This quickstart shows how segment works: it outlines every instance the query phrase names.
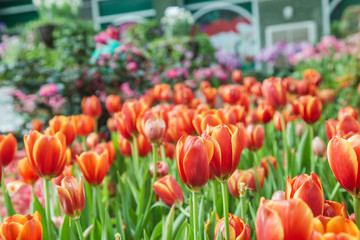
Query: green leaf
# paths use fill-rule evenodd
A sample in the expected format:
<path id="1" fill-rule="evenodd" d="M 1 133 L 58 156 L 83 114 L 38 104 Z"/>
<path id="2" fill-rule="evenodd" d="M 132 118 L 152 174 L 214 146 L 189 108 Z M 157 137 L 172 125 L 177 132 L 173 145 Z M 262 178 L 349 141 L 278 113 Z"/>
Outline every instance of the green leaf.
<path id="1" fill-rule="evenodd" d="M 166 240 L 172 240 L 172 236 L 173 226 L 175 210 L 175 205 L 173 205 L 166 219 L 165 225 L 165 229 L 163 238 L 161 239 Z"/>
<path id="2" fill-rule="evenodd" d="M 198 216 L 199 226 L 200 240 L 204 240 L 205 238 L 205 232 L 200 232 L 205 229 L 204 224 L 204 199 L 202 196 L 199 207 L 199 212 Z"/>
<path id="3" fill-rule="evenodd" d="M 289 147 L 294 148 L 296 147 L 296 140 L 295 127 L 295 123 L 292 121 L 288 123 L 287 128 L 287 140 Z"/>
<path id="4" fill-rule="evenodd" d="M 216 219 L 216 215 L 215 212 L 212 212 L 210 216 L 210 220 L 208 226 L 208 232 L 207 230 L 208 238 L 210 239 L 214 239 L 215 237 L 215 228 L 217 223 Z"/>
<path id="5" fill-rule="evenodd" d="M 45 211 L 41 204 L 35 195 L 34 196 L 34 211 L 38 211 L 40 213 L 42 226 L 43 230 L 43 240 L 49 240 L 48 237 L 47 224 Z"/>
<path id="6" fill-rule="evenodd" d="M 153 231 L 151 236 L 151 240 L 154 240 L 159 238 L 160 236 L 161 238 L 162 232 L 162 221 L 159 221 L 157 225 L 155 227 Z"/>
<path id="7" fill-rule="evenodd" d="M 182 240 L 186 239 L 188 235 L 188 231 L 189 225 L 187 221 L 187 219 L 186 219 L 181 226 L 175 238 L 175 240 Z"/>
<path id="8" fill-rule="evenodd" d="M 11 199 L 7 191 L 5 189 L 5 194 L 4 194 L 3 195 L 5 205 L 8 216 L 12 216 L 16 213 L 13 206 Z M 3 190 L 3 194 L 4 192 Z"/>
<path id="9" fill-rule="evenodd" d="M 69 240 L 70 238 L 70 226 L 69 217 L 66 215 L 63 221 L 62 225 L 60 229 L 60 234 L 59 239 L 62 240 Z"/>
<path id="10" fill-rule="evenodd" d="M 301 139 L 297 153 L 298 153 L 297 158 L 297 170 L 299 170 L 303 168 L 304 166 L 306 169 L 310 169 L 310 152 L 311 142 L 309 138 L 309 131 L 307 130 L 303 135 L 301 138 Z M 294 171 L 298 174 L 302 174 L 300 172 L 296 171 Z"/>

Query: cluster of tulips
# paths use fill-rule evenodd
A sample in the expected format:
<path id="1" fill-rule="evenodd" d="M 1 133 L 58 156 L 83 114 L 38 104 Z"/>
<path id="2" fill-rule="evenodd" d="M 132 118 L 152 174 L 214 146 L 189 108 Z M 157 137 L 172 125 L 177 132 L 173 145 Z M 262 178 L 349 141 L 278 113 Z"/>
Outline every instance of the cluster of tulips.
<path id="1" fill-rule="evenodd" d="M 261 82 L 252 77 L 243 78 L 241 72 L 235 70 L 232 76 L 233 83 L 215 89 L 207 82 L 201 82 L 199 91 L 194 91 L 182 83 L 176 84 L 173 89 L 167 84 L 156 85 L 138 99 L 126 100 L 122 105 L 119 95 L 109 95 L 104 103 L 109 116 L 106 126 L 111 133 L 111 140 L 107 142 L 98 129 L 98 120 L 103 112 L 101 101 L 95 96 L 84 98 L 81 105 L 83 114 L 71 116 L 55 116 L 49 121 L 46 129 L 40 120 L 32 120 L 32 129 L 23 139 L 26 156 L 17 162 L 22 184 L 30 184 L 33 189 L 39 178 L 43 180 L 45 201 L 44 208 L 34 193 L 29 215 L 16 214 L 4 180 L 7 165 L 12 162 L 17 151 L 17 141 L 12 134 L 0 135 L 0 160 L 2 168 L 2 192 L 8 216 L 0 226 L 0 235 L 3 240 L 51 239 L 206 239 L 247 240 L 255 236 L 259 239 L 359 239 L 360 211 L 359 185 L 360 129 L 357 110 L 351 107 L 341 108 L 336 120 L 331 119 L 319 124 L 324 106 L 336 99 L 332 89 L 320 89 L 321 76 L 316 70 L 306 69 L 302 80 L 272 77 Z M 354 197 L 354 214 L 349 216 L 345 204 L 332 200 L 339 199 L 344 200 L 340 185 Z M 329 143 L 327 149 L 325 142 L 314 134 L 319 125 L 325 128 Z M 54 216 L 61 216 L 60 206 L 66 216 L 59 229 L 53 222 Z M 326 178 L 324 184 L 316 173 Z"/>

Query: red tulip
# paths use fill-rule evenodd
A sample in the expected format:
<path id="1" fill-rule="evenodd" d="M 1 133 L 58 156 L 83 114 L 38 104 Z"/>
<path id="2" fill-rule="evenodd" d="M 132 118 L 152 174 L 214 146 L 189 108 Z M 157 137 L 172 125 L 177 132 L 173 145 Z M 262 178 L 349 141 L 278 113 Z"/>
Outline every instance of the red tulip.
<path id="1" fill-rule="evenodd" d="M 245 131 L 243 127 L 232 125 L 227 125 L 221 124 L 217 126 L 210 128 L 203 132 L 202 137 L 207 140 L 213 143 L 214 148 L 214 152 L 210 164 L 210 170 L 212 175 L 216 177 L 221 182 L 227 181 L 236 169 L 239 163 L 240 159 L 241 153 L 245 145 Z"/>
<path id="2" fill-rule="evenodd" d="M 125 156 L 131 156 L 132 154 L 131 143 L 125 138 L 120 134 L 119 133 L 118 138 L 119 150 L 122 155 Z"/>
<path id="3" fill-rule="evenodd" d="M 175 178 L 170 175 L 161 178 L 154 183 L 153 186 L 154 191 L 159 198 L 166 204 L 171 207 L 173 205 L 180 206 L 183 204 L 184 200 L 184 196 L 182 190 L 180 186 L 175 179 Z"/>
<path id="4" fill-rule="evenodd" d="M 81 105 L 82 112 L 87 115 L 94 117 L 98 117 L 101 116 L 102 112 L 101 104 L 99 98 L 93 95 L 93 96 L 88 97 L 84 97 L 82 100 Z"/>
<path id="5" fill-rule="evenodd" d="M 76 130 L 76 132 L 79 136 L 84 137 L 85 137 L 93 131 L 94 127 L 94 121 L 93 117 L 86 115 L 77 115 L 72 117 L 75 122 Z"/>
<path id="6" fill-rule="evenodd" d="M 166 102 L 171 101 L 172 97 L 173 99 L 173 94 L 171 88 L 172 87 L 168 84 L 156 84 L 153 89 L 153 91 L 154 97 L 156 101 Z"/>
<path id="7" fill-rule="evenodd" d="M 317 70 L 313 69 L 305 69 L 302 74 L 304 79 L 308 80 L 310 83 L 311 84 L 318 86 L 321 82 L 322 81 L 322 77 L 320 73 Z"/>
<path id="8" fill-rule="evenodd" d="M 76 156 L 77 161 L 86 181 L 91 185 L 92 185 L 96 186 L 101 184 L 108 171 L 109 167 L 108 155 L 107 151 L 105 151 L 100 155 L 99 156 L 96 152 L 90 151 L 88 152 L 83 152 L 80 156 Z"/>
<path id="9" fill-rule="evenodd" d="M 152 149 L 152 145 L 151 145 L 143 134 L 139 134 L 137 137 L 137 141 L 138 151 L 140 156 L 147 156 L 150 152 Z"/>
<path id="10" fill-rule="evenodd" d="M 342 187 L 352 195 L 355 197 L 359 197 L 360 184 L 358 180 L 360 176 L 358 171 L 359 167 L 360 151 L 360 135 L 355 135 L 346 140 L 341 138 L 337 136 L 333 137 L 328 144 L 327 153 L 330 166 L 336 178 Z"/>
<path id="11" fill-rule="evenodd" d="M 265 124 L 271 121 L 273 117 L 274 113 L 275 112 L 273 108 L 270 104 L 266 102 L 262 102 L 258 107 L 256 113 L 257 113 L 257 117 L 259 120 L 261 122 Z"/>
<path id="12" fill-rule="evenodd" d="M 86 145 L 88 149 L 92 149 L 100 142 L 100 138 L 99 134 L 98 134 L 94 132 L 90 133 L 86 138 Z"/>
<path id="13" fill-rule="evenodd" d="M 341 216 L 345 218 L 349 218 L 346 208 L 345 204 L 342 201 L 341 205 L 340 203 L 328 200 L 326 200 L 325 199 L 323 216 L 328 217 L 330 217 Z"/>
<path id="14" fill-rule="evenodd" d="M 246 170 L 238 170 L 240 169 L 235 170 L 234 174 L 229 178 L 228 183 L 229 190 L 230 194 L 234 196 L 235 197 L 239 197 L 240 196 L 239 187 L 239 183 L 243 182 L 248 189 L 255 191 L 257 191 L 255 176 L 255 172 L 253 168 Z M 265 170 L 264 169 L 260 167 L 256 167 L 256 172 L 260 188 L 262 188 L 264 185 Z"/>
<path id="15" fill-rule="evenodd" d="M 201 135 L 206 129 L 208 125 L 212 127 L 216 126 L 223 123 L 227 124 L 227 120 L 226 120 L 223 112 L 219 110 L 211 109 L 213 110 L 204 111 L 200 114 L 194 117 L 193 121 L 192 122 L 195 129 L 198 134 Z"/>
<path id="16" fill-rule="evenodd" d="M 105 103 L 106 108 L 110 115 L 112 115 L 117 112 L 121 110 L 121 100 L 120 96 L 114 95 L 110 95 L 108 96 L 107 97 Z"/>
<path id="17" fill-rule="evenodd" d="M 85 204 L 85 198 L 84 187 L 82 179 L 81 178 L 79 183 L 75 177 L 65 177 L 61 182 L 61 186 L 57 188 L 60 204 L 65 214 L 74 219 L 78 219 L 80 216 Z"/>
<path id="18" fill-rule="evenodd" d="M 292 179 L 288 175 L 287 180 L 285 194 L 287 199 L 300 198 L 310 207 L 312 211 L 314 216 L 318 216 L 323 214 L 324 208 L 324 194 L 321 182 L 319 178 L 315 173 L 311 173 L 310 177 L 306 174 L 299 175 Z"/>
<path id="19" fill-rule="evenodd" d="M 0 135 L 0 160 L 1 166 L 6 167 L 13 159 L 17 150 L 17 143 L 16 139 L 11 132 L 7 135 Z"/>
<path id="20" fill-rule="evenodd" d="M 241 82 L 243 79 L 243 74 L 241 70 L 233 70 L 232 73 L 232 81 L 235 83 L 241 83 Z"/>
<path id="21" fill-rule="evenodd" d="M 264 168 L 265 172 L 265 177 L 267 177 L 269 172 L 269 161 L 272 164 L 275 169 L 277 169 L 277 159 L 271 156 L 267 156 L 269 157 L 265 157 L 261 159 L 260 164 L 261 167 Z"/>
<path id="22" fill-rule="evenodd" d="M 296 198 L 288 200 L 265 200 L 263 197 L 260 201 L 260 205 L 257 212 L 256 221 L 256 236 L 258 240 L 309 240 L 313 230 L 313 214 L 311 210 L 305 202 L 299 198 Z"/>
<path id="23" fill-rule="evenodd" d="M 263 126 L 258 124 L 259 125 L 248 125 L 246 129 L 247 136 L 246 141 L 246 147 L 250 150 L 254 150 L 254 151 L 258 150 L 263 146 L 265 138 L 265 132 Z"/>
<path id="24" fill-rule="evenodd" d="M 287 101 L 286 94 L 286 90 L 282 82 L 281 78 L 272 78 L 274 77 L 267 79 L 263 81 L 262 88 L 262 92 L 263 96 L 267 99 L 268 103 L 272 105 L 275 108 L 282 107 L 286 105 Z"/>
<path id="25" fill-rule="evenodd" d="M 344 108 L 340 108 L 340 109 L 337 116 L 337 120 L 339 121 L 345 117 L 345 115 L 349 115 L 353 117 L 354 119 L 358 120 L 358 118 L 359 114 L 358 109 L 355 109 L 349 106 L 348 106 Z"/>
<path id="26" fill-rule="evenodd" d="M 66 139 L 66 145 L 68 146 L 72 144 L 76 137 L 76 127 L 75 122 L 70 118 L 72 117 L 60 116 L 54 116 L 49 122 L 49 132 L 47 132 L 51 135 L 54 135 L 55 133 L 60 131 L 61 132 L 65 135 Z"/>
<path id="27" fill-rule="evenodd" d="M 169 167 L 167 163 L 163 161 L 157 161 L 156 164 L 156 177 L 158 178 L 166 176 L 169 172 Z M 149 168 L 151 176 L 153 176 L 154 170 L 154 165 L 152 164 L 151 163 Z"/>
<path id="28" fill-rule="evenodd" d="M 210 173 L 209 164 L 211 159 L 214 152 L 214 148 L 213 144 L 209 141 L 199 137 L 189 136 L 182 136 L 179 140 L 176 146 L 176 160 L 178 172 L 180 177 L 183 182 L 190 190 L 194 192 L 198 192 L 207 183 Z"/>
<path id="29" fill-rule="evenodd" d="M 40 132 L 43 130 L 44 126 L 44 122 L 42 120 L 38 119 L 33 119 L 31 122 L 31 130 L 36 130 Z"/>
<path id="30" fill-rule="evenodd" d="M 115 147 L 112 141 L 108 141 L 110 142 L 101 143 L 95 146 L 95 147 L 94 151 L 98 153 L 99 154 L 103 153 L 105 150 L 109 153 L 108 154 L 109 165 L 110 167 L 115 159 L 116 152 Z"/>
<path id="31" fill-rule="evenodd" d="M 132 135 L 137 134 L 138 134 L 137 122 L 141 123 L 140 122 L 142 114 L 147 110 L 147 106 L 141 104 L 138 100 L 132 99 L 131 100 L 127 100 L 123 105 L 122 110 L 122 116 L 125 129 Z M 125 134 L 124 137 L 126 137 Z"/>
<path id="32" fill-rule="evenodd" d="M 251 231 L 249 225 L 245 224 L 244 220 L 241 218 L 229 213 L 228 216 L 229 220 L 230 236 L 230 240 L 250 240 L 251 238 Z M 222 234 L 222 236 L 225 236 L 225 222 L 223 217 L 222 219 L 218 221 L 216 226 L 215 229 L 215 236 L 214 240 L 218 239 L 218 234 Z M 226 238 L 224 237 L 220 237 L 224 239 Z"/>
<path id="33" fill-rule="evenodd" d="M 128 130 L 125 125 L 124 119 L 123 115 L 124 116 L 123 112 L 118 112 L 114 114 L 114 118 L 117 131 L 126 139 L 132 139 L 132 136 Z"/>
<path id="34" fill-rule="evenodd" d="M 61 174 L 65 166 L 66 162 L 66 138 L 64 134 L 60 132 L 58 132 L 53 136 L 44 135 L 36 131 L 31 130 L 29 134 L 24 136 L 24 143 L 28 159 L 31 166 L 35 173 L 41 177 L 45 178 L 50 179 L 57 176 Z"/>
<path id="35" fill-rule="evenodd" d="M 322 105 L 320 101 L 317 97 L 312 97 L 314 96 L 306 95 L 308 96 L 303 96 L 299 98 L 299 108 L 300 114 L 303 120 L 306 122 L 311 124 L 316 122 L 320 119 L 322 111 Z"/>

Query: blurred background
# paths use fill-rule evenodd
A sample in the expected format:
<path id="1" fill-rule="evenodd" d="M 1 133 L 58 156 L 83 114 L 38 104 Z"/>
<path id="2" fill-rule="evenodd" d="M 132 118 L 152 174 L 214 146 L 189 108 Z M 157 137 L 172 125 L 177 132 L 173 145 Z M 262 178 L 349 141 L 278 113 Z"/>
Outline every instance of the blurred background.
<path id="1" fill-rule="evenodd" d="M 46 122 L 53 114 L 72 114 L 80 112 L 80 102 L 82 97 L 94 94 L 103 98 L 112 93 L 121 94 L 123 98 L 137 97 L 150 87 L 157 83 L 168 83 L 172 85 L 180 81 L 195 89 L 201 81 L 206 80 L 216 87 L 231 80 L 231 75 L 234 70 L 240 70 L 244 76 L 254 76 L 260 81 L 272 75 L 283 77 L 288 76 L 300 78 L 302 71 L 310 66 L 321 73 L 327 86 L 333 87 L 359 77 L 359 46 L 360 6 L 359 0 L 227 0 L 220 1 L 190 0 L 7 0 L 0 0 L 0 106 L 0 132 L 13 131 L 22 125 L 25 132 L 31 119 L 38 118 Z"/>

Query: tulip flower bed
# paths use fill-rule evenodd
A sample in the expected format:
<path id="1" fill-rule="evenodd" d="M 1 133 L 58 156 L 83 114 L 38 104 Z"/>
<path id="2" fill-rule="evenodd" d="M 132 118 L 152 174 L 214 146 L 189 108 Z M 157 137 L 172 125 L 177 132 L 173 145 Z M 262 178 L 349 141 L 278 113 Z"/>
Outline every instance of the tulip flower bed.
<path id="1" fill-rule="evenodd" d="M 83 114 L 68 116 L 53 116 L 45 130 L 41 122 L 33 121 L 33 130 L 24 136 L 23 143 L 17 142 L 12 134 L 0 135 L 0 158 L 2 169 L 3 220 L 0 229 L 0 235 L 3 240 L 102 239 L 224 239 L 228 240 L 267 239 L 359 239 L 360 211 L 359 189 L 360 127 L 357 108 L 345 106 L 346 102 L 335 97 L 342 90 L 320 89 L 321 75 L 315 70 L 307 68 L 301 81 L 290 78 L 269 78 L 261 82 L 252 77 L 241 78 L 241 74 L 233 73 L 233 83 L 214 88 L 205 80 L 197 93 L 182 83 L 175 84 L 173 89 L 167 84 L 156 85 L 138 99 L 129 99 L 122 102 L 118 95 L 109 95 L 104 104 L 107 111 L 111 117 L 107 120 L 107 132 L 99 132 L 98 120 L 105 110 L 97 96 L 83 98 L 81 106 Z M 359 102 L 360 86 L 358 92 L 354 87 L 352 97 Z M 300 91 L 306 84 L 308 91 Z M 202 94 L 202 100 L 195 97 Z"/>

